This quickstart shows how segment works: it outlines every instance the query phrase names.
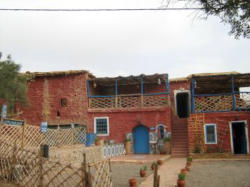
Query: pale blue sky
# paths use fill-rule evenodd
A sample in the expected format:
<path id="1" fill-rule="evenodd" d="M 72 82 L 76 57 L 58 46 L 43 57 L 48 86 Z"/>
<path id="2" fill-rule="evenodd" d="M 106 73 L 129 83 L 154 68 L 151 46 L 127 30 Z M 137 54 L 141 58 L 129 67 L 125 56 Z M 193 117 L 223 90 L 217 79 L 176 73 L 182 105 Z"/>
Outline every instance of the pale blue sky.
<path id="1" fill-rule="evenodd" d="M 185 76 L 193 73 L 208 72 L 220 72 L 229 71 L 250 72 L 250 40 L 244 39 L 237 40 L 228 35 L 229 26 L 222 24 L 218 18 L 211 17 L 207 20 L 196 19 L 193 11 L 136 12 L 6 12 L 0 11 L 0 50 L 5 54 L 11 54 L 14 60 L 22 65 L 22 71 L 45 71 L 86 69 L 98 76 L 139 75 L 137 74 L 169 73 L 171 78 Z M 73 1 L 61 0 L 35 0 L 1 0 L 1 8 L 118 8 L 159 7 L 162 1 L 150 0 L 145 1 L 139 0 L 89 0 L 83 1 L 77 0 Z"/>

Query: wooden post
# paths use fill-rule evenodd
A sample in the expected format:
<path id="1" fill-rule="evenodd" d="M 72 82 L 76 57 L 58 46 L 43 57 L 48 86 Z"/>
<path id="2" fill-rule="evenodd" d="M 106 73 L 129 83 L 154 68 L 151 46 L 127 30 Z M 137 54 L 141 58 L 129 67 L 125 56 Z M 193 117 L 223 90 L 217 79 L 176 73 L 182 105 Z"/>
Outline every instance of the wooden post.
<path id="1" fill-rule="evenodd" d="M 22 131 L 21 140 L 21 148 L 24 148 L 24 141 L 25 127 L 25 121 L 22 127 Z"/>
<path id="2" fill-rule="evenodd" d="M 39 159 L 39 187 L 43 187 L 43 172 L 42 174 L 43 170 L 43 166 L 42 168 L 43 164 L 43 159 L 42 154 L 43 156 L 43 152 L 42 148 L 43 150 L 43 145 L 40 146 Z"/>
<path id="3" fill-rule="evenodd" d="M 158 174 L 158 166 L 159 165 L 155 164 L 154 171 L 153 186 L 154 187 L 159 187 L 160 185 L 160 176 Z"/>
<path id="4" fill-rule="evenodd" d="M 88 183 L 87 172 L 86 157 L 86 155 L 84 152 L 83 154 L 82 169 L 83 172 L 82 177 L 82 183 L 84 187 L 88 187 Z"/>

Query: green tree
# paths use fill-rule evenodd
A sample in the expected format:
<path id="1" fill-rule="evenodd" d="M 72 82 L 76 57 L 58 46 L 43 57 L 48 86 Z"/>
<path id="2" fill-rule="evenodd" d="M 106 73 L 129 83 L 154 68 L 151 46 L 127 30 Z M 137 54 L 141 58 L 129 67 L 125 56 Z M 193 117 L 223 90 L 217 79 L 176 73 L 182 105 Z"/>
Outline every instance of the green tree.
<path id="1" fill-rule="evenodd" d="M 202 9 L 203 9 L 207 16 L 214 15 L 220 17 L 221 21 L 227 24 L 231 24 L 231 30 L 229 33 L 233 35 L 237 39 L 242 36 L 242 37 L 250 39 L 250 1 L 248 0 L 198 0 L 194 0 L 200 4 Z"/>
<path id="2" fill-rule="evenodd" d="M 7 102 L 9 110 L 9 111 L 13 112 L 15 104 L 19 104 L 23 105 L 27 103 L 26 90 L 26 82 L 27 84 L 26 76 L 23 74 L 19 73 L 21 66 L 17 64 L 12 60 L 10 55 L 8 55 L 6 60 L 2 60 L 0 59 L 0 99 L 2 99 Z M 0 58 L 2 56 L 0 52 Z"/>

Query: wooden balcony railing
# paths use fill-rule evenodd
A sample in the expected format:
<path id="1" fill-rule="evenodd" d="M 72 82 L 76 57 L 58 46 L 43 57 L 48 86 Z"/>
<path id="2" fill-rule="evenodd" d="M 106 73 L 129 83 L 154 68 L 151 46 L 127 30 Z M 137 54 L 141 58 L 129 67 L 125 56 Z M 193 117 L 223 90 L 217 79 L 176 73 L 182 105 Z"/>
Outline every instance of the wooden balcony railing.
<path id="1" fill-rule="evenodd" d="M 229 93 L 230 94 L 220 94 L 200 95 L 195 95 L 193 99 L 194 101 L 194 111 L 195 113 L 206 112 L 214 112 L 229 111 L 250 110 L 250 92 L 237 92 L 233 94 Z"/>
<path id="2" fill-rule="evenodd" d="M 126 95 L 108 96 L 95 96 L 89 97 L 89 108 L 92 109 L 96 109 L 115 108 L 120 108 L 118 109 L 125 108 L 142 108 L 147 107 L 164 106 L 168 106 L 169 103 L 168 100 L 169 95 L 167 94 L 144 95 L 139 94 L 134 94 L 130 95 Z"/>

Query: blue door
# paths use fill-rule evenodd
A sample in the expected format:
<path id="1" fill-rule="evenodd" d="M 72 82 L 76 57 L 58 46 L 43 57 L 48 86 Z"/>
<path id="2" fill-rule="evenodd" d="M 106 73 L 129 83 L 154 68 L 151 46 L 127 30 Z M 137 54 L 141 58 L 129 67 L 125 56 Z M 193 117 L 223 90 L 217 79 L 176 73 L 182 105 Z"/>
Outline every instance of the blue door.
<path id="1" fill-rule="evenodd" d="M 139 154 L 148 154 L 149 152 L 149 131 L 147 127 L 140 125 L 136 127 L 135 127 L 133 131 L 134 150 L 134 153 Z"/>

